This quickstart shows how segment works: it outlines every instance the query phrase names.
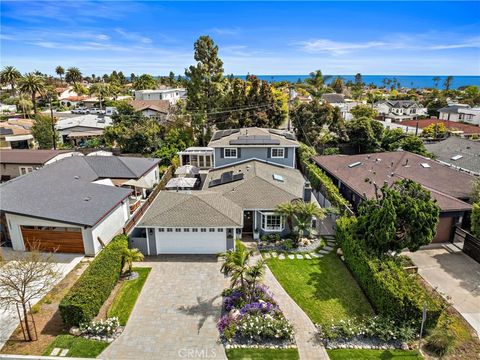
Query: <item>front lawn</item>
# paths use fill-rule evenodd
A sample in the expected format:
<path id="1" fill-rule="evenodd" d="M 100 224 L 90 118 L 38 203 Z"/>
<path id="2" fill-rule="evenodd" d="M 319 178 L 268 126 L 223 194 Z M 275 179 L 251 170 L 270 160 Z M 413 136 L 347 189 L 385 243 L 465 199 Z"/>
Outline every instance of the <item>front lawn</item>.
<path id="1" fill-rule="evenodd" d="M 132 311 L 139 295 L 146 281 L 148 275 L 152 268 L 149 268 L 136 267 L 131 270 L 138 273 L 139 277 L 134 280 L 125 281 L 116 295 L 114 300 L 108 312 L 108 317 L 118 317 L 121 326 L 125 326 Z"/>
<path id="2" fill-rule="evenodd" d="M 102 341 L 96 341 L 70 335 L 58 335 L 55 339 L 46 349 L 43 354 L 45 356 L 50 356 L 54 348 L 69 349 L 69 350 L 66 356 L 71 357 L 96 358 L 109 344 L 109 343 Z"/>
<path id="3" fill-rule="evenodd" d="M 330 253 L 321 258 L 309 260 L 269 258 L 267 264 L 276 278 L 291 297 L 306 313 L 315 324 L 331 324 L 332 319 L 335 323 L 342 319 L 364 316 L 374 314 L 371 306 L 358 285 L 346 267 L 334 253 Z"/>
<path id="4" fill-rule="evenodd" d="M 388 360 L 392 359 L 397 360 L 418 360 L 424 358 L 415 351 L 391 350 L 365 350 L 340 349 L 336 350 L 326 350 L 331 360 L 353 360 L 351 359 L 360 360 Z"/>
<path id="5" fill-rule="evenodd" d="M 298 360 L 299 358 L 298 349 L 247 349 L 243 348 L 241 349 L 230 349 L 226 350 L 227 358 L 230 360 L 294 360 Z"/>

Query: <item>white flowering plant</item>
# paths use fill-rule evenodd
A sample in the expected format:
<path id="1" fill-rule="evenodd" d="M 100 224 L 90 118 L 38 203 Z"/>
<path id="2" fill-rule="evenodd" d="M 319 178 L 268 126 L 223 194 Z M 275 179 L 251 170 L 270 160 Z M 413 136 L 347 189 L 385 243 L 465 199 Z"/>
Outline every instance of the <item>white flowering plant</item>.
<path id="1" fill-rule="evenodd" d="M 289 340 L 293 339 L 294 332 L 293 327 L 283 315 L 279 313 L 274 315 L 270 314 L 246 314 L 239 320 L 237 329 L 238 333 L 244 337 L 258 341 L 268 339 Z"/>
<path id="2" fill-rule="evenodd" d="M 117 317 L 113 317 L 105 320 L 95 321 L 91 321 L 90 323 L 80 324 L 80 330 L 84 333 L 91 335 L 100 336 L 110 336 L 114 334 L 120 325 L 119 321 Z"/>

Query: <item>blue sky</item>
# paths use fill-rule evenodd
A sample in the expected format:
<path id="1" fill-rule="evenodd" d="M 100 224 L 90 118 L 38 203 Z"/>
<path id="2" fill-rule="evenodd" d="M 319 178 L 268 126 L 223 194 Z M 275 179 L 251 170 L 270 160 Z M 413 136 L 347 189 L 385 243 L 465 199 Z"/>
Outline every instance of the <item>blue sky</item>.
<path id="1" fill-rule="evenodd" d="M 69 1 L 7 1 L 1 0 L 0 44 L 1 66 L 14 65 L 23 72 L 38 70 L 52 74 L 56 65 L 79 67 L 84 74 L 101 74 L 121 69 L 125 74 L 138 73 L 166 74 L 172 69 L 177 75 L 193 62 L 193 42 L 201 35 L 209 34 L 219 46 L 226 73 L 243 74 L 305 74 L 315 69 L 331 74 L 352 74 L 359 72 L 366 74 L 427 75 L 480 75 L 480 2 L 234 2 L 157 2 Z"/>

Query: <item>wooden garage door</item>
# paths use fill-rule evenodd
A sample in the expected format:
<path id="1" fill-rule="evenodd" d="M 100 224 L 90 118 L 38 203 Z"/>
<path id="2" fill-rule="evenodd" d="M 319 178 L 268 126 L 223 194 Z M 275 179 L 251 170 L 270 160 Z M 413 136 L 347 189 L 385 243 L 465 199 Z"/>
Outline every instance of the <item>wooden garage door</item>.
<path id="1" fill-rule="evenodd" d="M 33 247 L 38 247 L 40 251 L 67 253 L 84 253 L 83 239 L 81 229 L 75 228 L 51 228 L 53 227 L 46 228 L 27 226 L 21 226 L 22 235 L 26 249 L 29 250 Z"/>

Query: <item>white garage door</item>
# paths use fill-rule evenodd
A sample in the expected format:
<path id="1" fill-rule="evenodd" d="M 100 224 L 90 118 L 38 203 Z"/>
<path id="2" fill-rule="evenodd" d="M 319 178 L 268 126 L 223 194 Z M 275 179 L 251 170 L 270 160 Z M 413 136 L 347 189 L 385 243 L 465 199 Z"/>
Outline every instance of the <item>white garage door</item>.
<path id="1" fill-rule="evenodd" d="M 214 254 L 226 251 L 226 233 L 224 228 L 222 232 L 219 232 L 216 228 L 214 232 L 210 232 L 208 228 L 206 232 L 201 232 L 199 228 L 197 232 L 192 232 L 191 228 L 189 232 L 185 232 L 183 228 L 181 232 L 176 232 L 174 228 L 172 233 L 167 231 L 161 232 L 157 229 L 156 237 L 157 241 L 156 242 L 158 254 Z"/>

